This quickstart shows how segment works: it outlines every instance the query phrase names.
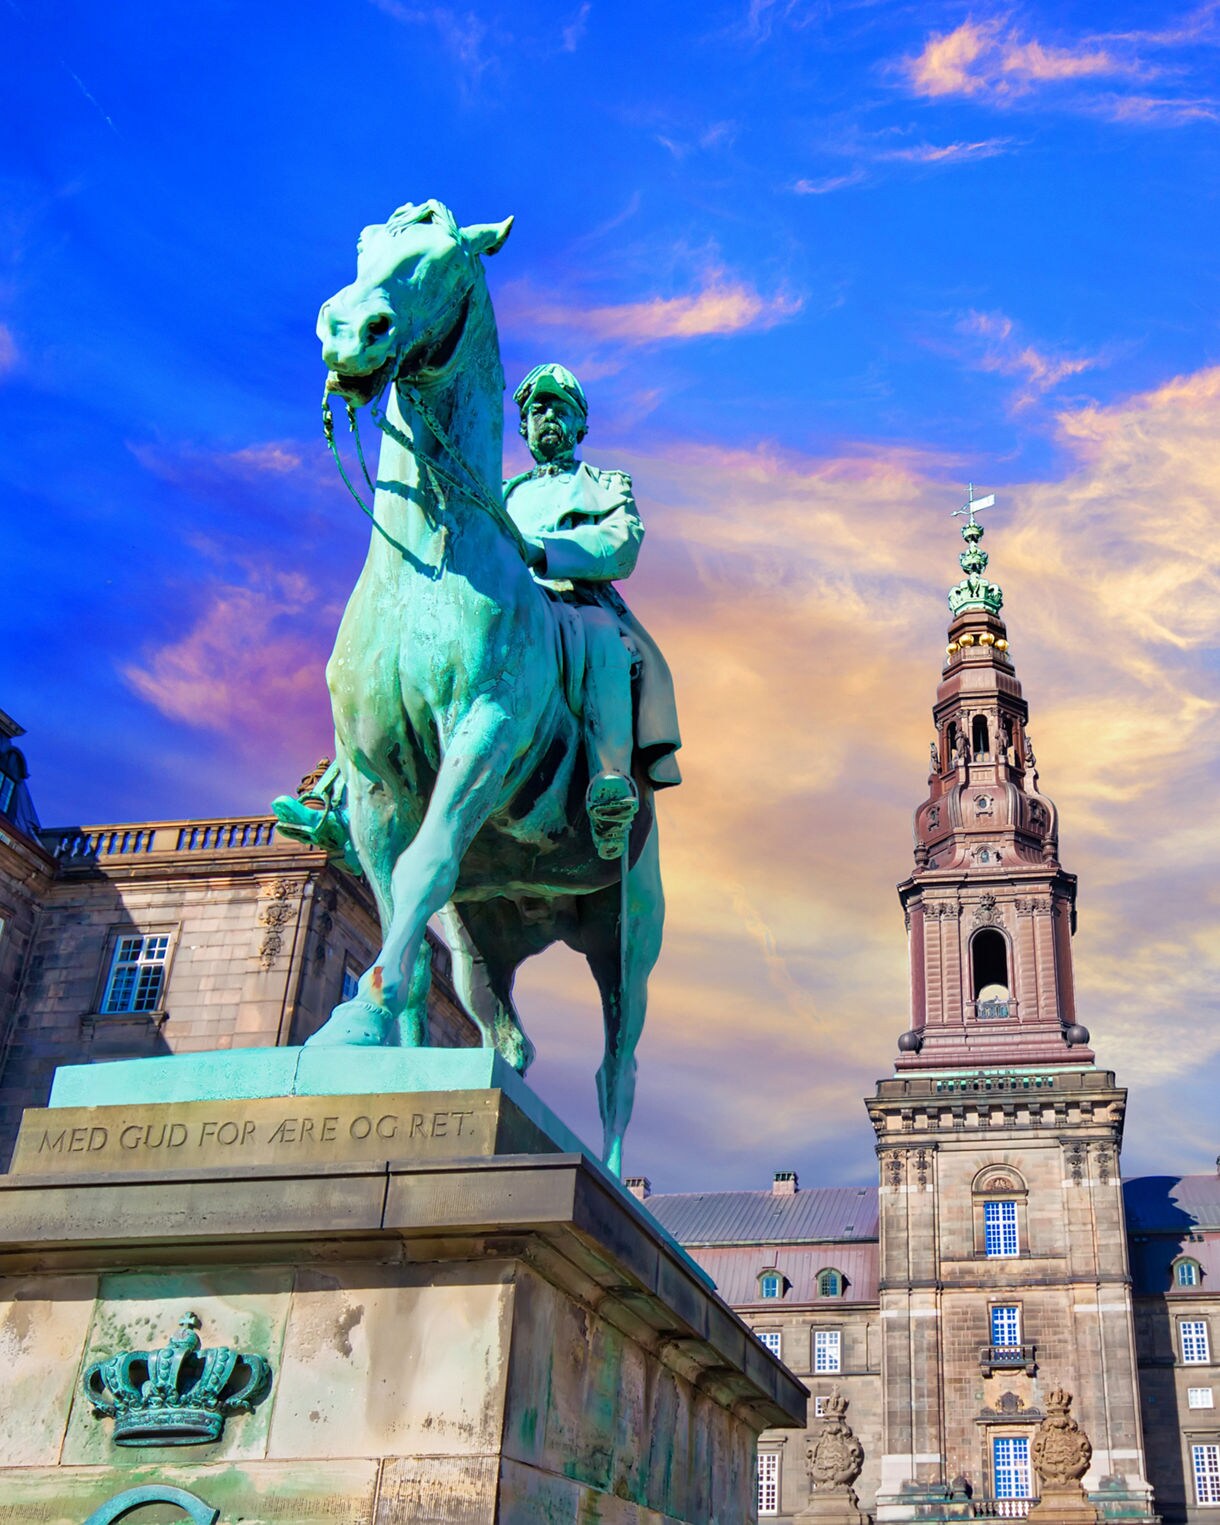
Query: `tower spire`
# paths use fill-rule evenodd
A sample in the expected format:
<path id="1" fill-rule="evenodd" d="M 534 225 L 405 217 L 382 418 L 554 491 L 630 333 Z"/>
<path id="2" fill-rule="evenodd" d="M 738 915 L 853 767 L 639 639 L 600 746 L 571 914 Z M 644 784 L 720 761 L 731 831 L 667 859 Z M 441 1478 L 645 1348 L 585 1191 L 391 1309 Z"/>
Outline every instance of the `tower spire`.
<path id="1" fill-rule="evenodd" d="M 977 499 L 970 483 L 965 505 L 956 511 L 966 548 L 958 555 L 965 578 L 949 590 L 948 642 L 933 712 L 934 729 L 927 797 L 914 815 L 914 870 L 898 888 L 910 935 L 912 1026 L 899 1041 L 898 1069 L 1067 1063 L 1077 1067 L 1091 1062 L 1087 1031 L 1076 1023 L 1070 939 L 1075 923 L 1076 878 L 1058 860 L 1058 816 L 1053 802 L 1039 790 L 1024 700 L 1001 617 L 1002 589 L 984 576 L 989 559 L 977 514 L 996 505 L 994 493 Z"/>

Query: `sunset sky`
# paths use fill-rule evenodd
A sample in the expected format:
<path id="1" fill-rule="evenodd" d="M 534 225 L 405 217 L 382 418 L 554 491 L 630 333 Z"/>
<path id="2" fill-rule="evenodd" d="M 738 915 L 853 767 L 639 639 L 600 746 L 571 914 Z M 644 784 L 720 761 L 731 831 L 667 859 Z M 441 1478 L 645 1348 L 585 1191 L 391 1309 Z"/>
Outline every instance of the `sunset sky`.
<path id="1" fill-rule="evenodd" d="M 1220 4 L 974 5 L 775 0 L 434 4 L 393 1 L 108 6 L 5 0 L 6 126 L 0 151 L 0 391 L 4 590 L 0 705 L 22 724 L 44 825 L 260 812 L 332 745 L 322 666 L 367 544 L 366 526 L 335 476 L 317 424 L 323 372 L 313 326 L 319 303 L 353 276 L 355 235 L 405 201 L 442 198 L 464 223 L 517 218 L 510 240 L 487 265 L 510 388 L 538 360 L 574 368 L 592 399 L 587 459 L 632 471 L 649 538 L 625 595 L 667 651 L 678 684 L 686 783 L 660 802 L 669 927 L 653 993 L 626 1165 L 662 1190 L 764 1186 L 782 1168 L 809 1184 L 869 1183 L 876 1171 L 862 1097 L 885 1072 L 908 1020 L 905 932 L 893 886 L 911 867 L 910 812 L 922 796 L 965 482 L 998 496 L 986 533 L 1045 790 L 1060 806 L 1062 861 L 1079 876 L 1078 1002 L 1100 1060 L 1130 1087 L 1126 1173 L 1211 1170 L 1220 1144 L 1220 810 L 1220 550 Z M 553 952 L 522 973 L 520 1005 L 542 1056 L 530 1077 L 560 1115 L 594 1139 L 600 1028 L 591 981 L 575 957 Z M 522 447 L 508 415 L 506 467 L 521 470 Z"/>

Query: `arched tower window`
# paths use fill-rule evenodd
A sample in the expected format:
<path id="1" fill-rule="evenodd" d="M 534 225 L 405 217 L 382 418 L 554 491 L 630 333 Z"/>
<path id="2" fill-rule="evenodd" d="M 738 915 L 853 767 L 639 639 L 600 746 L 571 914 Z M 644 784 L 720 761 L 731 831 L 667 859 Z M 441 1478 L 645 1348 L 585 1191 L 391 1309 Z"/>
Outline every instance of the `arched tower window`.
<path id="1" fill-rule="evenodd" d="M 973 720 L 972 727 L 972 750 L 976 759 L 983 758 L 990 754 L 988 725 L 986 717 L 982 715 L 976 715 Z"/>
<path id="2" fill-rule="evenodd" d="M 976 1014 L 980 1019 L 1005 1018 L 1010 1015 L 1011 990 L 1008 966 L 1008 945 L 1003 933 L 994 928 L 980 928 L 971 940 L 971 961 L 973 996 L 976 1003 Z"/>
<path id="3" fill-rule="evenodd" d="M 945 763 L 947 767 L 951 767 L 954 763 L 958 742 L 958 728 L 956 722 L 950 721 L 946 731 L 946 752 Z"/>

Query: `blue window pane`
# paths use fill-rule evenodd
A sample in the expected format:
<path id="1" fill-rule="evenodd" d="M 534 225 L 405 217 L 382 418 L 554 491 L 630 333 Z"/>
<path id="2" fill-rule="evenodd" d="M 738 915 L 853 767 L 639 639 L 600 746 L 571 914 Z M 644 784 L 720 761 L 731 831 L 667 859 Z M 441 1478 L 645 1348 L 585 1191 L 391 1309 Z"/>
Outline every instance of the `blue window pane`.
<path id="1" fill-rule="evenodd" d="M 1017 1204 L 1012 1201 L 989 1201 L 984 1203 L 985 1252 L 988 1257 L 1015 1256 L 1019 1251 L 1017 1227 Z"/>
<path id="2" fill-rule="evenodd" d="M 991 1345 L 1001 1347 L 1018 1346 L 1020 1342 L 1020 1325 L 1019 1308 L 1015 1306 L 996 1306 L 991 1309 Z"/>
<path id="3" fill-rule="evenodd" d="M 1025 1437 L 996 1437 L 993 1441 L 994 1496 L 998 1499 L 1030 1497 L 1029 1439 Z"/>
<path id="4" fill-rule="evenodd" d="M 760 1278 L 760 1296 L 765 1299 L 779 1298 L 782 1290 L 782 1284 L 780 1276 L 775 1273 L 768 1273 Z"/>

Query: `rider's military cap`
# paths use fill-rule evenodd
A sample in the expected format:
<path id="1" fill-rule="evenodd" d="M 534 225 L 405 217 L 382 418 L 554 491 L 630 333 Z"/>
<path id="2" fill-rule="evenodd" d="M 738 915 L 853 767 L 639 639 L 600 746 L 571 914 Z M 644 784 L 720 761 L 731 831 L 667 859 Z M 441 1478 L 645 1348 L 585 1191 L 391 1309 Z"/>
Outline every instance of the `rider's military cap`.
<path id="1" fill-rule="evenodd" d="M 565 367 L 555 362 L 536 366 L 530 370 L 513 394 L 514 401 L 520 410 L 524 410 L 535 396 L 540 393 L 561 397 L 575 406 L 586 420 L 588 416 L 588 404 L 583 388 L 573 373 Z"/>

